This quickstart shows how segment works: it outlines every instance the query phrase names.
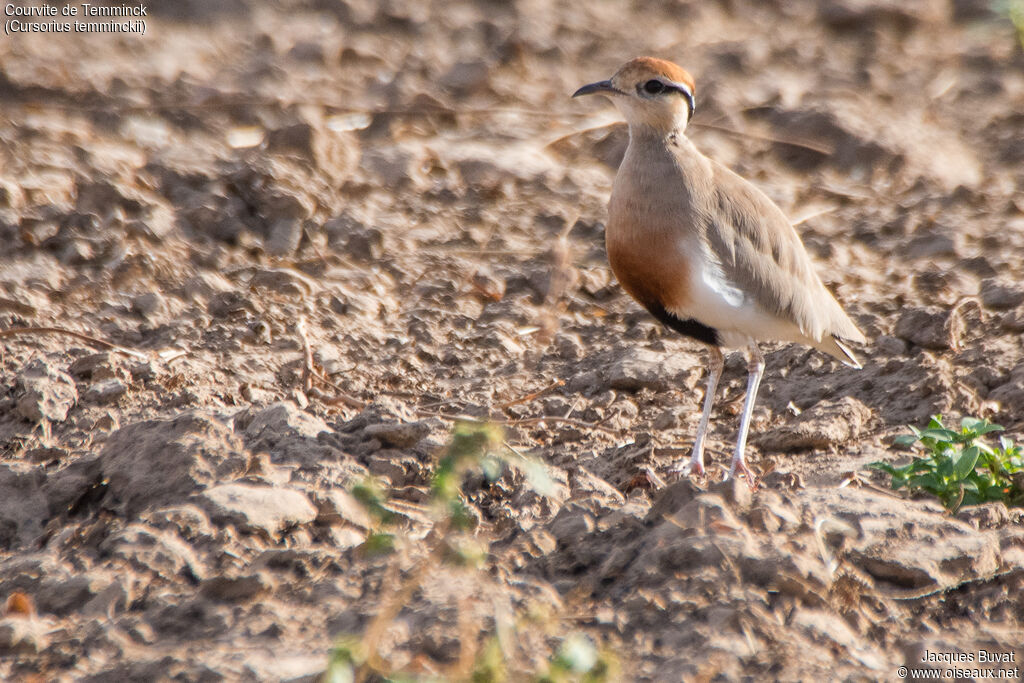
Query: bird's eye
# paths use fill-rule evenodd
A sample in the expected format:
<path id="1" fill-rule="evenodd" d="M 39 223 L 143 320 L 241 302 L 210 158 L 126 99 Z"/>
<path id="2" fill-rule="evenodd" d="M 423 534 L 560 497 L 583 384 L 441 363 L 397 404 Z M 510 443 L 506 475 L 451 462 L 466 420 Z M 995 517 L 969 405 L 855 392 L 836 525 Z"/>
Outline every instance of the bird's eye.
<path id="1" fill-rule="evenodd" d="M 642 89 L 649 94 L 657 94 L 662 93 L 665 89 L 665 85 L 661 81 L 654 79 L 645 82 Z"/>

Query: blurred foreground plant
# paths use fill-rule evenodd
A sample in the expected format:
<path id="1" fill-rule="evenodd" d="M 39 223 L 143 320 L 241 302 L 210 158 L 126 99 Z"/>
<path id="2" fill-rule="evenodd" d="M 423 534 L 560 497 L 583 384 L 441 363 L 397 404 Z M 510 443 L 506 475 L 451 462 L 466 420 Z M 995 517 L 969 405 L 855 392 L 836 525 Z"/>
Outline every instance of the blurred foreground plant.
<path id="1" fill-rule="evenodd" d="M 490 482 L 495 482 L 508 466 L 521 472 L 527 486 L 540 495 L 550 495 L 555 486 L 543 465 L 506 447 L 501 426 L 483 422 L 459 422 L 454 427 L 450 442 L 438 462 L 431 480 L 430 503 L 434 513 L 434 526 L 425 539 L 427 553 L 400 582 L 397 560 L 389 569 L 398 588 L 385 597 L 379 610 L 362 635 L 342 637 L 335 645 L 324 677 L 325 683 L 354 683 L 370 677 L 391 681 L 419 679 L 393 671 L 378 651 L 382 637 L 430 573 L 440 565 L 467 570 L 482 570 L 489 554 L 489 541 L 477 528 L 476 518 L 465 502 L 463 483 L 469 474 L 479 472 Z M 509 654 L 514 647 L 508 642 L 515 630 L 514 619 L 495 614 L 495 634 L 478 654 L 476 641 L 481 628 L 466 629 L 460 612 L 459 658 L 443 674 L 440 680 L 468 680 L 481 683 L 508 680 L 510 671 Z M 617 672 L 617 662 L 611 654 L 600 650 L 585 636 L 570 633 L 547 663 L 545 672 L 532 672 L 529 676 L 539 682 L 561 683 L 571 681 L 594 683 L 613 679 Z M 375 521 L 375 527 L 368 535 L 362 551 L 368 555 L 390 554 L 396 551 L 395 517 L 388 507 L 386 490 L 369 480 L 354 487 L 352 492 Z"/>
<path id="2" fill-rule="evenodd" d="M 869 467 L 885 472 L 891 476 L 892 489 L 908 488 L 911 492 L 924 491 L 937 497 L 948 510 L 955 512 L 962 506 L 1002 500 L 1008 506 L 1024 506 L 1024 450 L 1009 439 L 1000 435 L 998 446 L 992 447 L 982 439 L 987 434 L 1004 429 L 984 419 L 963 417 L 959 430 L 949 429 L 942 423 L 941 416 L 933 416 L 924 430 L 910 426 L 913 433 L 896 438 L 896 445 L 912 447 L 919 443 L 926 451 L 925 457 L 916 458 L 909 464 L 897 467 L 885 462 L 870 463 Z"/>
<path id="3" fill-rule="evenodd" d="M 1024 0 L 1001 0 L 997 5 L 1006 15 L 1014 27 L 1022 49 L 1024 49 Z"/>

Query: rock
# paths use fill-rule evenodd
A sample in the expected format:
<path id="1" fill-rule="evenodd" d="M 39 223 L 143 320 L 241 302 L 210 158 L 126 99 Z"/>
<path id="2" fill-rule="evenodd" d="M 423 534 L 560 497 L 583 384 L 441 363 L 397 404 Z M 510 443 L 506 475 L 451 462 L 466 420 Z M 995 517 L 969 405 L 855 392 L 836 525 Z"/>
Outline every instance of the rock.
<path id="1" fill-rule="evenodd" d="M 127 583 L 113 582 L 85 603 L 81 610 L 83 615 L 108 619 L 112 619 L 116 613 L 123 612 L 131 602 L 131 598 L 126 587 Z"/>
<path id="2" fill-rule="evenodd" d="M 207 312 L 213 317 L 218 319 L 229 318 L 241 313 L 259 314 L 260 308 L 253 299 L 237 291 L 229 291 L 212 294 L 206 306 Z"/>
<path id="3" fill-rule="evenodd" d="M 222 575 L 211 577 L 203 581 L 200 590 L 201 595 L 217 601 L 226 602 L 244 602 L 268 593 L 272 588 L 272 583 L 263 571 L 254 573 L 234 576 Z"/>
<path id="4" fill-rule="evenodd" d="M 361 231 L 350 234 L 344 243 L 343 251 L 358 262 L 369 263 L 379 260 L 383 254 L 383 233 L 375 228 L 368 228 Z"/>
<path id="5" fill-rule="evenodd" d="M 292 489 L 236 483 L 219 485 L 206 490 L 199 495 L 199 504 L 207 510 L 213 522 L 218 524 L 231 523 L 244 530 L 262 532 L 274 536 L 288 528 L 312 522 L 317 517 L 317 511 L 304 494 Z"/>
<path id="6" fill-rule="evenodd" d="M 181 538 L 194 543 L 199 542 L 212 541 L 215 537 L 215 530 L 206 513 L 196 505 L 186 504 L 170 506 L 149 512 L 142 516 L 142 521 L 158 529 L 168 529 Z"/>
<path id="7" fill-rule="evenodd" d="M 104 405 L 115 402 L 127 392 L 128 388 L 124 383 L 116 379 L 107 379 L 90 386 L 83 397 L 86 402 L 95 404 Z"/>
<path id="8" fill-rule="evenodd" d="M 96 380 L 112 378 L 117 377 L 122 366 L 119 358 L 114 354 L 107 352 L 101 352 L 80 357 L 71 364 L 69 371 L 73 376 Z"/>
<path id="9" fill-rule="evenodd" d="M 153 608 L 147 611 L 146 619 L 156 632 L 165 638 L 176 637 L 185 640 L 201 641 L 214 638 L 229 631 L 229 612 L 226 606 L 213 603 L 198 595 L 196 598 L 176 604 Z M 160 675 L 154 676 L 130 680 L 157 680 Z M 127 677 L 121 678 L 114 677 L 103 680 L 129 680 Z"/>
<path id="10" fill-rule="evenodd" d="M 847 541 L 847 560 L 880 582 L 886 583 L 901 589 L 939 588 L 959 585 L 969 579 L 987 576 L 999 566 L 999 531 L 981 532 L 964 522 L 951 518 L 938 504 L 905 501 L 864 489 L 847 487 L 842 489 L 807 489 L 799 500 L 805 519 L 828 516 L 845 521 L 856 529 L 855 535 Z"/>
<path id="11" fill-rule="evenodd" d="M 1007 312 L 1000 317 L 999 323 L 1001 328 L 1008 332 L 1018 334 L 1024 332 L 1024 305 L 1013 311 Z"/>
<path id="12" fill-rule="evenodd" d="M 468 62 L 459 62 L 453 65 L 439 80 L 441 87 L 459 96 L 465 96 L 488 87 L 488 67 L 485 62 L 477 60 Z"/>
<path id="13" fill-rule="evenodd" d="M 100 468 L 109 481 L 110 492 L 124 507 L 130 518 L 145 510 L 182 502 L 189 496 L 218 481 L 238 476 L 247 468 L 249 460 L 240 442 L 223 424 L 198 413 L 186 413 L 168 420 L 151 420 L 126 426 L 111 434 L 100 455 Z"/>
<path id="14" fill-rule="evenodd" d="M 61 566 L 62 571 L 55 576 L 47 576 L 39 591 L 35 594 L 38 600 L 38 606 L 41 613 L 51 613 L 59 616 L 63 616 L 83 610 L 85 606 L 105 589 L 108 584 L 95 575 L 71 575 Z"/>
<path id="15" fill-rule="evenodd" d="M 595 530 L 595 519 L 585 509 L 575 504 L 570 503 L 563 507 L 547 527 L 548 530 L 560 544 L 575 544 L 585 541 L 586 537 Z"/>
<path id="16" fill-rule="evenodd" d="M 1014 282 L 1009 282 L 994 278 L 982 280 L 980 292 L 981 300 L 985 307 L 994 310 L 1006 310 L 1015 308 L 1024 302 L 1024 287 Z"/>
<path id="17" fill-rule="evenodd" d="M 819 141 L 830 154 L 778 143 L 775 148 L 783 159 L 802 169 L 812 168 L 826 162 L 852 175 L 872 169 L 885 169 L 914 178 L 922 177 L 933 179 L 950 193 L 959 186 L 974 187 L 982 180 L 981 165 L 976 150 L 957 135 L 951 135 L 948 129 L 934 124 L 923 110 L 912 108 L 887 111 L 885 123 L 879 125 L 880 118 L 855 108 L 841 107 L 826 108 L 813 106 L 797 109 L 775 106 L 767 109 L 765 113 L 771 123 L 784 135 L 799 131 L 803 139 Z"/>
<path id="18" fill-rule="evenodd" d="M 272 222 L 267 231 L 267 235 L 264 241 L 264 248 L 268 254 L 279 257 L 290 255 L 297 251 L 303 235 L 303 221 L 296 218 L 282 218 Z"/>
<path id="19" fill-rule="evenodd" d="M 366 226 L 360 221 L 352 215 L 348 213 L 343 213 L 326 221 L 323 226 L 323 231 L 327 237 L 328 245 L 332 250 L 339 250 L 343 249 L 346 242 L 351 235 L 365 230 Z"/>
<path id="20" fill-rule="evenodd" d="M 908 344 L 902 339 L 888 335 L 880 335 L 874 341 L 874 347 L 881 355 L 898 357 L 906 355 L 908 348 Z"/>
<path id="21" fill-rule="evenodd" d="M 252 288 L 264 288 L 289 297 L 297 297 L 308 296 L 318 289 L 316 282 L 298 271 L 290 268 L 257 269 L 249 283 Z"/>
<path id="22" fill-rule="evenodd" d="M 958 246 L 956 240 L 951 236 L 939 233 L 930 233 L 915 235 L 907 244 L 905 248 L 905 254 L 911 258 L 922 259 L 956 255 Z"/>
<path id="23" fill-rule="evenodd" d="M 372 525 L 372 521 L 364 506 L 347 491 L 340 489 L 329 489 L 314 494 L 314 500 L 317 506 L 318 512 L 316 521 L 321 524 L 332 525 L 348 525 L 367 531 Z"/>
<path id="24" fill-rule="evenodd" d="M 735 512 L 744 513 L 750 509 L 752 501 L 752 492 L 749 482 L 736 477 L 733 477 L 708 485 L 708 493 L 719 495 Z"/>
<path id="25" fill-rule="evenodd" d="M 989 400 L 998 402 L 1006 406 L 1017 406 L 1024 405 L 1024 363 L 1021 363 L 1012 370 L 1007 381 L 994 389 L 989 394 L 988 398 Z"/>
<path id="26" fill-rule="evenodd" d="M 40 471 L 17 472 L 12 464 L 0 463 L 0 548 L 7 550 L 20 547 L 33 541 L 42 535 L 43 525 L 50 516 L 48 501 L 40 485 L 45 479 Z"/>
<path id="27" fill-rule="evenodd" d="M 437 425 L 437 420 L 426 420 L 422 421 L 401 423 L 396 422 L 373 424 L 367 426 L 364 430 L 364 434 L 369 438 L 373 438 L 388 446 L 396 448 L 410 448 L 414 446 L 431 433 Z"/>
<path id="28" fill-rule="evenodd" d="M 130 307 L 133 312 L 147 319 L 154 318 L 166 313 L 167 309 L 167 303 L 163 296 L 158 292 L 148 292 L 132 298 Z"/>
<path id="29" fill-rule="evenodd" d="M 258 439 L 274 433 L 287 433 L 308 438 L 315 438 L 322 432 L 332 431 L 323 420 L 297 408 L 293 403 L 280 402 L 271 405 L 253 414 L 245 411 L 234 419 L 236 430 L 243 429 L 246 439 Z"/>
<path id="30" fill-rule="evenodd" d="M 666 520 L 669 524 L 686 529 L 695 529 L 703 531 L 709 531 L 717 534 L 735 532 L 745 527 L 737 518 L 730 504 L 717 494 L 707 492 L 699 495 L 672 514 L 667 516 L 671 521 Z"/>
<path id="31" fill-rule="evenodd" d="M 620 492 L 605 480 L 596 476 L 587 469 L 581 466 L 569 473 L 571 500 L 585 506 L 592 507 L 592 510 L 601 509 L 617 509 L 626 503 Z"/>
<path id="32" fill-rule="evenodd" d="M 287 56 L 297 61 L 321 65 L 325 63 L 324 47 L 318 43 L 307 41 L 299 41 L 289 49 Z"/>
<path id="33" fill-rule="evenodd" d="M 59 461 L 63 459 L 67 459 L 70 454 L 68 450 L 62 448 L 46 447 L 37 447 L 25 451 L 24 457 L 30 461 L 40 463 Z"/>
<path id="34" fill-rule="evenodd" d="M 235 291 L 235 285 L 221 274 L 216 272 L 201 271 L 194 276 L 187 280 L 183 286 L 174 291 L 176 295 L 187 301 L 194 301 L 200 299 L 206 300 L 217 294 L 221 294 Z"/>
<path id="35" fill-rule="evenodd" d="M 301 122 L 269 131 L 266 140 L 266 149 L 273 153 L 296 154 L 304 157 L 309 161 L 315 161 L 315 129 L 308 123 Z"/>
<path id="36" fill-rule="evenodd" d="M 918 346 L 929 349 L 938 350 L 950 349 L 955 339 L 959 337 L 958 326 L 948 310 L 933 306 L 905 308 L 897 321 L 894 332 L 895 336 Z"/>
<path id="37" fill-rule="evenodd" d="M 202 565 L 192 548 L 171 532 L 154 528 L 140 523 L 133 523 L 104 540 L 99 547 L 100 551 L 124 562 L 136 569 L 173 581 L 186 577 L 190 581 L 198 581 L 204 574 Z"/>
<path id="38" fill-rule="evenodd" d="M 1001 501 L 977 505 L 965 506 L 956 513 L 957 518 L 980 530 L 1002 527 L 1010 523 L 1011 517 L 1008 508 Z"/>
<path id="39" fill-rule="evenodd" d="M 560 332 L 554 336 L 553 345 L 560 357 L 565 360 L 575 361 L 582 357 L 584 353 L 584 345 L 579 335 L 570 333 Z"/>
<path id="40" fill-rule="evenodd" d="M 770 431 L 757 435 L 753 441 L 762 449 L 777 452 L 786 452 L 803 449 L 820 449 L 850 441 L 865 432 L 866 428 L 872 417 L 871 410 L 856 398 L 847 396 L 833 401 L 822 401 L 809 408 L 783 425 Z"/>
<path id="41" fill-rule="evenodd" d="M 360 166 L 365 170 L 375 175 L 384 186 L 395 188 L 403 188 L 408 186 L 412 180 L 410 173 L 417 162 L 411 154 L 403 150 L 394 148 L 364 147 L 361 151 Z"/>
<path id="42" fill-rule="evenodd" d="M 340 452 L 331 438 L 333 431 L 323 420 L 298 408 L 295 404 L 282 402 L 274 404 L 258 412 L 247 410 L 236 415 L 234 422 L 236 431 L 241 433 L 252 452 L 268 452 L 273 463 L 300 464 L 305 467 L 323 467 L 325 463 L 338 461 Z"/>
<path id="43" fill-rule="evenodd" d="M 671 515 L 681 509 L 697 496 L 704 492 L 686 476 L 662 491 L 654 501 L 647 516 L 647 521 L 651 523 L 658 523 L 663 517 Z"/>
<path id="44" fill-rule="evenodd" d="M 693 367 L 693 361 L 682 354 L 674 353 L 663 354 L 640 347 L 628 347 L 605 369 L 603 378 L 606 386 L 616 390 L 637 391 L 647 388 L 656 391 L 663 391 L 673 386 L 681 386 L 684 382 L 684 378 Z"/>
<path id="45" fill-rule="evenodd" d="M 889 25 L 901 31 L 907 31 L 921 22 L 936 21 L 945 17 L 940 4 L 929 0 L 911 2 L 895 5 L 877 0 L 828 0 L 820 3 L 818 16 L 825 25 L 835 30 L 860 32 Z"/>
<path id="46" fill-rule="evenodd" d="M 23 418 L 33 422 L 45 420 L 52 422 L 61 422 L 67 418 L 68 413 L 78 400 L 78 393 L 74 382 L 69 375 L 53 366 L 40 357 L 28 364 L 15 379 L 15 383 L 20 387 L 21 391 L 16 403 L 16 411 Z"/>
<path id="47" fill-rule="evenodd" d="M 358 153 L 358 143 L 350 134 L 327 127 L 302 122 L 269 131 L 265 147 L 270 154 L 286 155 L 306 166 L 315 167 L 330 180 L 337 184 L 350 174 L 355 164 Z M 298 229 L 298 233 L 282 239 L 279 244 L 293 251 L 301 238 L 304 225 L 299 221 L 292 221 L 289 229 Z"/>
<path id="48" fill-rule="evenodd" d="M 0 655 L 6 656 L 29 655 L 37 654 L 48 646 L 47 626 L 39 620 L 20 616 L 0 618 Z"/>
<path id="49" fill-rule="evenodd" d="M 392 487 L 400 487 L 413 484 L 423 476 L 423 466 L 415 455 L 392 449 L 382 449 L 366 458 L 366 466 L 369 472 L 375 476 L 383 477 Z M 371 444 L 380 442 L 372 441 Z"/>

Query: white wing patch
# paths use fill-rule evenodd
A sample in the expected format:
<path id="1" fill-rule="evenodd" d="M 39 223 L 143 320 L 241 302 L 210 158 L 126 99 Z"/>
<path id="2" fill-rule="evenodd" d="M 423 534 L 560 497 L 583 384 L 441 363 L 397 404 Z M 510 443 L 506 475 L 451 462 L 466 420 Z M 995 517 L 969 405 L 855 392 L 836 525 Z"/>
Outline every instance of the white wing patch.
<path id="1" fill-rule="evenodd" d="M 731 348 L 744 346 L 752 340 L 769 340 L 790 341 L 813 345 L 792 322 L 778 318 L 761 308 L 753 297 L 745 292 L 727 277 L 721 263 L 706 245 L 695 246 L 691 242 L 681 246 L 681 252 L 690 255 L 690 279 L 685 310 L 669 310 L 674 314 L 684 319 L 692 318 L 717 330 L 724 346 Z"/>
<path id="2" fill-rule="evenodd" d="M 727 279 L 720 262 L 716 260 L 704 260 L 699 277 L 704 287 L 718 295 L 729 307 L 742 308 L 746 298 L 744 292 Z"/>

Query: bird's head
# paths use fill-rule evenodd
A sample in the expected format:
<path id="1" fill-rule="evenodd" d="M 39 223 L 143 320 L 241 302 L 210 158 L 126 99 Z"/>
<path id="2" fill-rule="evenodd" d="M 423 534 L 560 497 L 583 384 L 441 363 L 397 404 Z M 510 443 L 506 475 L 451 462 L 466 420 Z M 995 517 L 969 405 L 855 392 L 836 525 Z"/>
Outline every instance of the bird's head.
<path id="1" fill-rule="evenodd" d="M 620 110 L 633 130 L 642 127 L 653 129 L 657 133 L 664 134 L 685 129 L 695 110 L 695 84 L 691 75 L 685 70 L 671 62 L 653 57 L 638 57 L 624 64 L 610 79 L 583 86 L 574 93 L 573 97 L 595 94 L 608 95 Z"/>

